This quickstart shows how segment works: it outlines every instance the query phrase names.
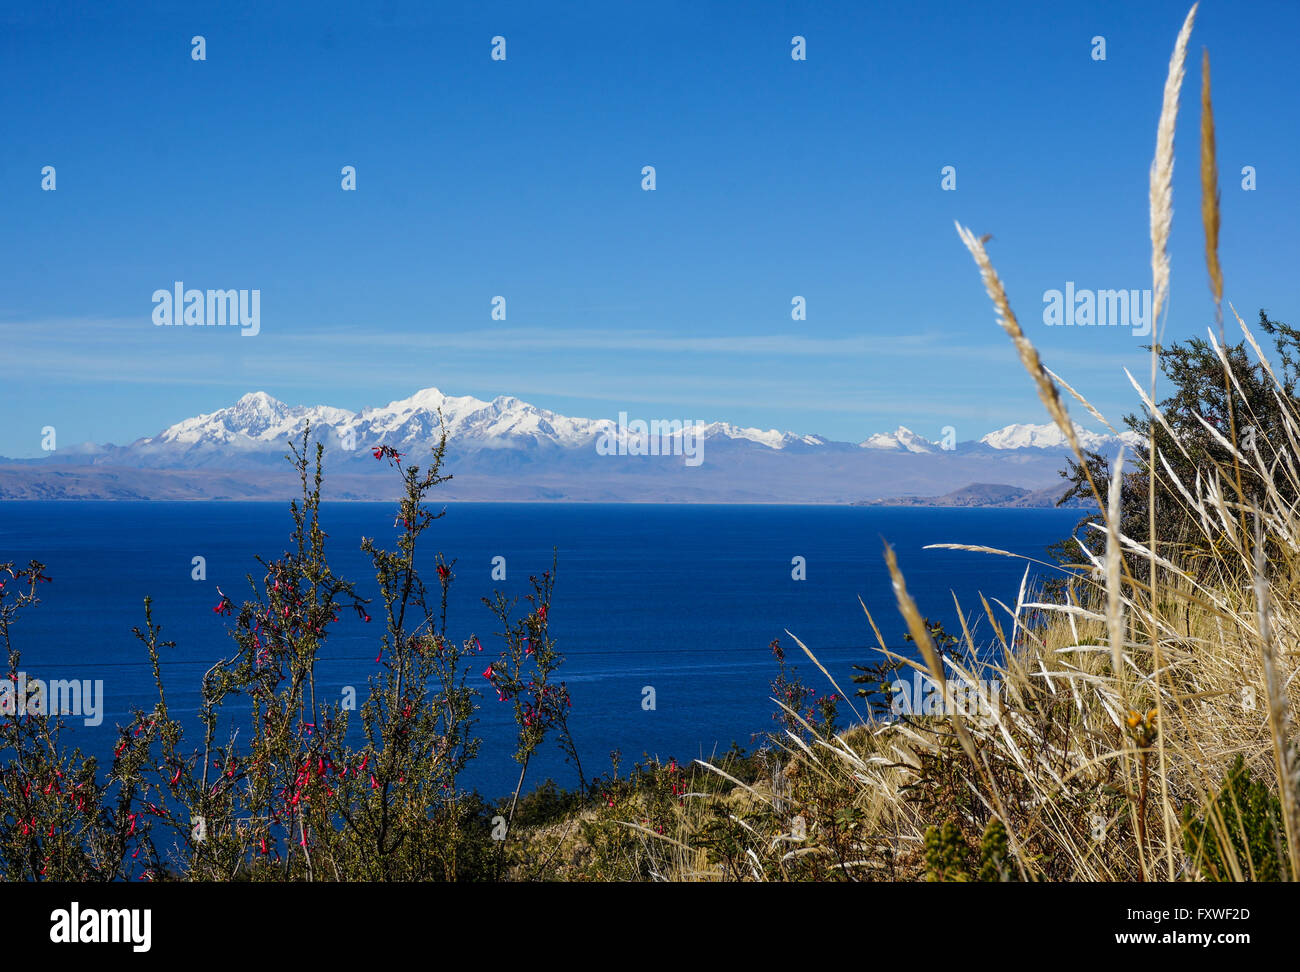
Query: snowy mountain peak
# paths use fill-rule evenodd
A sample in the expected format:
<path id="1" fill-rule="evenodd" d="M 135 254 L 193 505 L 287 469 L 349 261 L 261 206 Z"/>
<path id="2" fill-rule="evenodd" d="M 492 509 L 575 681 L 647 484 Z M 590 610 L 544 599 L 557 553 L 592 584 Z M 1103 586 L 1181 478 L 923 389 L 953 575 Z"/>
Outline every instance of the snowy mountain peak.
<path id="1" fill-rule="evenodd" d="M 282 419 L 289 409 L 284 403 L 262 391 L 257 391 L 243 396 L 227 410 L 235 421 L 252 424 L 273 422 Z"/>
<path id="2" fill-rule="evenodd" d="M 309 420 L 314 427 L 343 425 L 354 416 L 346 410 L 326 406 L 308 407 L 298 406 L 292 407 L 262 391 L 243 395 L 234 405 L 188 419 L 171 426 L 155 437 L 141 441 L 144 446 L 169 444 L 188 445 L 212 444 L 239 445 L 274 442 L 279 443 L 300 432 L 303 425 Z"/>
<path id="3" fill-rule="evenodd" d="M 448 398 L 438 388 L 430 387 L 418 391 L 406 398 L 390 402 L 386 407 L 366 409 L 365 413 L 376 413 L 385 412 L 397 414 L 425 410 L 435 411 L 440 407 L 445 408 Z"/>
<path id="4" fill-rule="evenodd" d="M 267 409 L 283 408 L 285 404 L 262 390 L 245 394 L 236 402 L 236 407 L 241 407 Z"/>
<path id="5" fill-rule="evenodd" d="M 858 444 L 860 448 L 890 451 L 903 451 L 915 453 L 931 453 L 938 450 L 938 443 L 932 442 L 901 425 L 892 433 L 877 433 Z"/>

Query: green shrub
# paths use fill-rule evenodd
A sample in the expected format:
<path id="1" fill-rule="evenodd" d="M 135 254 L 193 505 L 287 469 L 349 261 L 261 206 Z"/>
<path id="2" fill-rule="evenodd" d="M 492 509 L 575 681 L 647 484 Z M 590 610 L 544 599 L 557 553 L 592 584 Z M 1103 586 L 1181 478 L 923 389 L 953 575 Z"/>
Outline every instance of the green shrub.
<path id="1" fill-rule="evenodd" d="M 1234 880 L 1233 861 L 1242 879 L 1271 882 L 1290 879 L 1287 858 L 1280 800 L 1264 783 L 1252 779 L 1240 753 L 1229 770 L 1220 791 L 1206 813 L 1197 816 L 1190 805 L 1183 808 L 1183 837 L 1184 847 L 1195 868 L 1209 881 Z"/>

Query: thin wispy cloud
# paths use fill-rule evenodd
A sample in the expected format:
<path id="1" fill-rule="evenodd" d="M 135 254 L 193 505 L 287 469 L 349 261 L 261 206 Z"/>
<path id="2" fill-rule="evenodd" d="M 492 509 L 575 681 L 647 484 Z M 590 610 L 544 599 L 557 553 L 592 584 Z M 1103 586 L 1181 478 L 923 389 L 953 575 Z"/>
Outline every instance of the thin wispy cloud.
<path id="1" fill-rule="evenodd" d="M 87 320 L 0 322 L 0 336 L 6 351 L 0 369 L 21 369 L 23 373 L 78 374 L 89 368 L 117 380 L 124 366 L 143 380 L 160 373 L 163 380 L 184 379 L 186 371 L 207 372 L 214 356 L 224 359 L 256 358 L 279 373 L 316 367 L 343 348 L 350 353 L 379 352 L 456 351 L 496 355 L 547 352 L 635 352 L 671 354 L 842 358 L 846 356 L 938 357 L 997 362 L 1012 361 L 1010 352 L 1001 346 L 954 343 L 949 332 L 940 330 L 889 337 L 867 334 L 837 338 L 792 334 L 753 334 L 698 336 L 642 331 L 617 332 L 582 329 L 500 327 L 415 333 L 384 326 L 297 326 L 278 332 L 274 322 L 267 322 L 263 333 L 245 343 L 235 329 L 179 328 L 175 330 L 156 330 L 147 321 Z M 1071 364 L 1099 368 L 1122 368 L 1143 356 L 1137 345 L 1127 352 L 1070 352 Z"/>

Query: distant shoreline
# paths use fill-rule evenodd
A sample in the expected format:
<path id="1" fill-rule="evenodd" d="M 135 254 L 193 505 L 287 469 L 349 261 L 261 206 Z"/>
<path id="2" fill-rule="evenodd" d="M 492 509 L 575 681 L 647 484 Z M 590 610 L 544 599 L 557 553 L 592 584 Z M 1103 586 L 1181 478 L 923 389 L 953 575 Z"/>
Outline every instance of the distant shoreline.
<path id="1" fill-rule="evenodd" d="M 734 478 L 723 472 L 702 481 L 683 476 L 660 482 L 650 477 L 629 477 L 625 483 L 525 468 L 514 470 L 514 475 L 486 475 L 470 467 L 442 488 L 443 502 L 727 506 L 873 506 L 899 508 L 1052 508 L 1067 488 L 1062 484 L 1032 488 L 1002 483 L 973 483 L 939 495 L 863 496 L 873 486 L 880 491 L 881 483 L 863 484 L 862 492 L 854 496 L 843 482 L 829 485 L 812 474 L 807 491 L 798 482 L 765 480 L 760 476 Z M 116 466 L 66 466 L 40 468 L 0 464 L 0 502 L 36 501 L 171 502 L 286 502 L 295 496 L 300 485 L 290 469 L 133 468 Z M 391 503 L 398 500 L 401 486 L 396 477 L 382 477 L 383 470 L 361 472 L 349 470 L 326 476 L 326 501 Z"/>

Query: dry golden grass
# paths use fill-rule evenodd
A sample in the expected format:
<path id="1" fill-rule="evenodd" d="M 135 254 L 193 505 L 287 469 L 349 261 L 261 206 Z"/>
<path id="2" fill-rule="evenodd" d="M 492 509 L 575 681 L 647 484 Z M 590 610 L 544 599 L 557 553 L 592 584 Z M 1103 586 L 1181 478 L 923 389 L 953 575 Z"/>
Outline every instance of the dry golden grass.
<path id="1" fill-rule="evenodd" d="M 1081 538 L 1088 559 L 1059 604 L 1022 587 L 1013 605 L 983 600 L 979 620 L 959 614 L 968 663 L 938 652 L 890 550 L 885 553 L 900 611 L 921 653 L 920 663 L 890 653 L 869 614 L 882 653 L 946 686 L 951 681 L 1000 684 L 1000 693 L 982 698 L 992 712 L 986 719 L 954 715 L 861 724 L 835 737 L 787 732 L 784 755 L 801 779 L 793 794 L 749 786 L 748 845 L 754 880 L 786 877 L 792 854 L 830 855 L 829 824 L 797 842 L 783 824 L 805 810 L 814 818 L 829 793 L 862 817 L 854 840 L 837 846 L 834 874 L 855 879 L 915 877 L 926 830 L 947 814 L 974 840 L 990 819 L 1004 824 L 1016 874 L 1026 880 L 1196 880 L 1205 876 L 1199 859 L 1186 853 L 1181 812 L 1189 807 L 1208 818 L 1234 879 L 1251 879 L 1257 862 L 1228 851 L 1233 835 L 1214 804 L 1225 770 L 1237 754 L 1280 796 L 1287 845 L 1279 856 L 1300 876 L 1300 829 L 1292 709 L 1300 701 L 1296 645 L 1300 622 L 1300 512 L 1283 498 L 1280 482 L 1300 490 L 1300 419 L 1277 381 L 1287 411 L 1288 441 L 1241 448 L 1232 416 L 1229 439 L 1205 425 L 1233 459 L 1223 467 L 1201 469 L 1193 482 L 1180 481 L 1155 445 L 1155 427 L 1170 428 L 1157 407 L 1159 317 L 1168 299 L 1175 127 L 1194 6 L 1177 36 L 1164 89 L 1150 183 L 1154 341 L 1151 381 L 1145 391 L 1133 381 L 1154 428 L 1145 449 L 1179 503 L 1178 512 L 1212 549 L 1214 561 L 1187 564 L 1122 534 L 1119 502 L 1123 462 L 1116 462 L 1107 505 L 1099 502 L 1096 536 Z M 982 238 L 958 224 L 997 314 L 1046 409 L 1081 463 L 1083 458 L 1061 389 L 1105 422 L 1083 396 L 1047 368 L 1020 326 Z M 1203 59 L 1200 164 L 1207 267 L 1217 315 L 1224 290 L 1218 251 L 1220 217 L 1208 54 Z M 705 809 L 703 800 L 672 842 L 689 849 Z M 1266 483 L 1262 498 L 1248 499 L 1241 487 L 1243 469 Z M 1224 382 L 1235 386 L 1221 331 L 1209 337 L 1224 364 Z M 1149 537 L 1156 537 L 1155 476 L 1150 485 Z M 698 860 L 683 860 L 677 878 L 699 876 Z M 1233 310 L 1248 345 L 1263 359 L 1257 340 Z M 947 544 L 982 556 L 1011 554 L 989 548 Z M 1136 557 L 1150 565 L 1141 580 L 1127 567 Z"/>

